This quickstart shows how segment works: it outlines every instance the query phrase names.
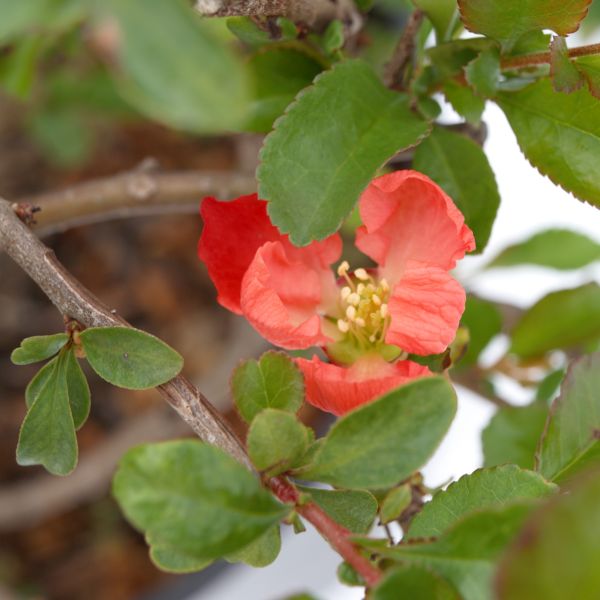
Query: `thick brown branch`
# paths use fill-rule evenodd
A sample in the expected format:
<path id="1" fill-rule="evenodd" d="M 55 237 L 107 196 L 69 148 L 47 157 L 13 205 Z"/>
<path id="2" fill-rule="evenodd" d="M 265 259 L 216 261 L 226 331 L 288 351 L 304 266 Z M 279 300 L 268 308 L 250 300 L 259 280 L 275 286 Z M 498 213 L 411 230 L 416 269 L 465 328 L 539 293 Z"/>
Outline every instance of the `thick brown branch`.
<path id="1" fill-rule="evenodd" d="M 73 318 L 87 326 L 130 326 L 125 320 L 119 317 L 76 280 L 62 265 L 51 250 L 42 244 L 37 238 L 17 217 L 11 204 L 0 198 L 0 249 L 6 252 L 37 284 L 63 315 Z M 201 439 L 219 447 L 249 468 L 252 468 L 247 456 L 239 441 L 218 412 L 202 394 L 184 376 L 178 376 L 157 389 Z"/>
<path id="2" fill-rule="evenodd" d="M 406 68 L 413 60 L 415 49 L 415 38 L 423 21 L 424 17 L 424 12 L 416 8 L 410 16 L 388 64 L 384 75 L 384 81 L 387 86 L 400 90 L 405 89 L 404 75 Z"/>

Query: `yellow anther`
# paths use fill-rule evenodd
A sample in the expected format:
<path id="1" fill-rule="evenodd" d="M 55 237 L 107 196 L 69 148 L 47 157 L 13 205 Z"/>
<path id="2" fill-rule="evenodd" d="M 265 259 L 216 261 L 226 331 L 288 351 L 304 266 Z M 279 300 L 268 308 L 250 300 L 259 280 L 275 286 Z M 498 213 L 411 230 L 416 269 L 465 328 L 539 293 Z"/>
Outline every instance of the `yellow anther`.
<path id="1" fill-rule="evenodd" d="M 366 291 L 371 294 L 375 292 L 376 290 L 375 286 L 371 283 L 368 283 L 366 287 Z"/>
<path id="2" fill-rule="evenodd" d="M 346 300 L 351 293 L 352 291 L 350 287 L 346 286 L 342 288 L 340 293 L 341 295 L 342 300 Z"/>
<path id="3" fill-rule="evenodd" d="M 338 267 L 337 272 L 338 276 L 340 276 L 340 277 L 345 275 L 349 269 L 350 265 L 347 261 L 343 261 Z"/>
<path id="4" fill-rule="evenodd" d="M 388 305 L 384 303 L 384 304 L 381 305 L 379 310 L 382 317 L 385 318 L 388 314 Z"/>
<path id="5" fill-rule="evenodd" d="M 373 343 L 374 342 L 376 341 L 376 336 L 377 335 L 373 334 L 369 336 L 369 341 Z"/>
<path id="6" fill-rule="evenodd" d="M 359 295 L 362 295 L 363 294 L 365 290 L 365 286 L 363 283 L 359 283 L 357 286 L 356 291 Z"/>
<path id="7" fill-rule="evenodd" d="M 389 290 L 390 288 L 389 284 L 385 278 L 382 278 L 379 283 L 380 283 L 380 286 L 384 292 L 390 291 Z"/>
<path id="8" fill-rule="evenodd" d="M 364 319 L 360 317 L 357 317 L 355 321 L 356 325 L 360 327 L 365 327 L 366 324 Z"/>
<path id="9" fill-rule="evenodd" d="M 346 321 L 342 319 L 338 319 L 337 324 L 338 329 L 342 332 L 346 333 L 349 331 L 350 327 L 349 323 Z"/>
<path id="10" fill-rule="evenodd" d="M 349 304 L 356 306 L 359 304 L 361 299 L 358 293 L 354 292 L 350 294 L 349 294 L 346 300 Z"/>
<path id="11" fill-rule="evenodd" d="M 370 277 L 367 272 L 364 268 L 359 268 L 354 271 L 354 276 L 358 279 L 363 281 L 367 281 Z"/>
<path id="12" fill-rule="evenodd" d="M 380 306 L 382 302 L 380 297 L 376 294 L 373 294 L 371 298 L 371 300 L 376 306 Z"/>
<path id="13" fill-rule="evenodd" d="M 346 316 L 350 321 L 354 321 L 356 317 L 357 311 L 356 313 L 356 308 L 353 306 L 348 306 L 346 310 Z"/>

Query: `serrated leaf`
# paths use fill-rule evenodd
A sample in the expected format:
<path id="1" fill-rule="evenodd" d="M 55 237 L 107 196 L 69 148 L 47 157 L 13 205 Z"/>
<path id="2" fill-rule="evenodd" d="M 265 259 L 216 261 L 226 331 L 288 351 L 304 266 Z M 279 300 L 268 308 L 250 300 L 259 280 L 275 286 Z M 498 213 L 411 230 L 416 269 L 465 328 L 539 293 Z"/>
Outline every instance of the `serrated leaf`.
<path id="1" fill-rule="evenodd" d="M 281 352 L 270 351 L 263 354 L 259 361 L 251 360 L 246 361 L 234 371 L 231 381 L 232 392 L 239 412 L 246 422 L 250 423 L 259 412 L 267 408 L 277 409 L 295 413 L 300 407 L 304 399 L 304 384 L 302 374 L 290 358 Z"/>
<path id="2" fill-rule="evenodd" d="M 69 340 L 69 336 L 65 332 L 52 335 L 36 336 L 23 339 L 19 347 L 14 350 L 11 355 L 11 361 L 15 364 L 20 365 L 24 365 L 42 361 L 47 359 L 57 354 L 60 350 Z"/>
<path id="3" fill-rule="evenodd" d="M 502 42 L 504 48 L 510 49 L 521 36 L 531 31 L 549 29 L 560 35 L 567 35 L 577 30 L 580 22 L 585 16 L 592 0 L 572 0 L 567 2 L 561 0 L 496 0 L 458 0 L 462 21 L 466 28 L 473 32 L 482 34 Z"/>
<path id="4" fill-rule="evenodd" d="M 481 253 L 487 244 L 500 202 L 500 198 L 494 174 L 481 147 L 472 140 L 459 134 L 436 126 L 429 137 L 421 143 L 414 152 L 413 168 L 428 175 L 451 197 L 464 216 L 467 224 L 473 231 L 476 241 L 476 253 Z"/>
<path id="5" fill-rule="evenodd" d="M 597 339 L 600 335 L 600 286 L 594 282 L 579 287 L 550 293 L 525 312 L 511 333 L 512 340 L 510 351 L 525 359 L 542 355 L 548 351 L 559 348 L 570 348 Z"/>
<path id="6" fill-rule="evenodd" d="M 415 541 L 408 544 L 385 548 L 378 547 L 373 549 L 385 557 L 402 563 L 409 566 L 413 565 L 428 568 L 451 583 L 457 590 L 463 600 L 492 600 L 493 596 L 491 586 L 495 562 L 505 548 L 515 537 L 534 505 L 528 502 L 475 512 L 458 521 L 453 527 L 434 541 Z"/>
<path id="7" fill-rule="evenodd" d="M 438 446 L 450 425 L 456 410 L 456 400 L 454 391 L 448 382 L 440 377 L 428 377 L 407 384 L 370 403 L 351 412 L 337 421 L 326 436 L 315 457 L 313 462 L 303 474 L 306 479 L 326 482 L 336 486 L 351 488 L 379 488 L 395 485 L 421 467 Z"/>
<path id="8" fill-rule="evenodd" d="M 491 302 L 482 299 L 469 294 L 466 301 L 465 310 L 461 319 L 461 326 L 467 328 L 469 332 L 469 339 L 466 352 L 459 363 L 459 368 L 476 364 L 479 356 L 489 343 L 502 330 L 502 316 L 496 305 Z"/>
<path id="9" fill-rule="evenodd" d="M 313 57 L 295 48 L 277 47 L 269 47 L 256 53 L 250 60 L 248 64 L 255 83 L 255 95 L 250 107 L 251 118 L 245 129 L 256 132 L 266 132 L 270 131 L 276 118 L 283 114 L 286 107 L 291 103 L 298 92 L 309 84 L 323 69 L 322 65 Z"/>
<path id="10" fill-rule="evenodd" d="M 554 36 L 550 45 L 550 72 L 552 79 L 554 89 L 558 92 L 564 92 L 569 93 L 577 90 L 581 88 L 585 81 L 584 77 L 571 61 L 568 54 L 568 50 L 565 38 L 560 36 Z"/>
<path id="11" fill-rule="evenodd" d="M 474 125 L 478 125 L 481 121 L 481 117 L 485 108 L 485 100 L 476 94 L 471 88 L 459 84 L 453 81 L 447 81 L 443 86 L 443 92 L 447 100 L 452 106 L 455 111 L 467 121 Z"/>
<path id="12" fill-rule="evenodd" d="M 498 48 L 492 47 L 483 51 L 465 67 L 465 72 L 466 80 L 473 88 L 477 94 L 485 98 L 489 98 L 495 96 L 500 78 L 500 54 Z"/>
<path id="13" fill-rule="evenodd" d="M 514 464 L 527 469 L 533 469 L 535 465 L 535 454 L 538 443 L 543 431 L 548 414 L 548 407 L 540 402 L 535 402 L 527 406 L 501 407 L 482 432 L 482 439 L 485 467 L 490 467 L 502 464 Z"/>
<path id="14" fill-rule="evenodd" d="M 189 5 L 182 0 L 146 0 L 141 3 L 136 0 L 112 0 L 101 4 L 103 15 L 116 20 L 119 33 L 118 58 L 122 73 L 120 90 L 133 105 L 151 118 L 188 131 L 203 133 L 220 132 L 240 127 L 246 119 L 249 99 L 248 79 L 242 63 Z"/>
<path id="15" fill-rule="evenodd" d="M 273 562 L 279 554 L 281 547 L 281 537 L 279 524 L 276 524 L 247 546 L 236 552 L 225 557 L 230 562 L 242 562 L 256 568 L 261 568 L 267 566 Z"/>
<path id="16" fill-rule="evenodd" d="M 563 382 L 559 397 L 553 402 L 547 425 L 539 445 L 537 470 L 546 478 L 560 483 L 569 479 L 584 468 L 600 464 L 600 352 L 578 359 L 572 363 Z"/>
<path id="17" fill-rule="evenodd" d="M 575 62 L 578 70 L 582 73 L 586 80 L 590 92 L 595 98 L 600 98 L 600 56 L 597 55 L 593 56 L 580 57 Z"/>
<path id="18" fill-rule="evenodd" d="M 248 432 L 247 441 L 248 452 L 254 466 L 260 471 L 266 471 L 271 477 L 287 470 L 304 455 L 309 443 L 307 430 L 296 418 L 292 413 L 273 409 L 265 409 L 254 418 Z"/>
<path id="19" fill-rule="evenodd" d="M 450 37 L 458 19 L 456 0 L 413 0 L 414 5 L 425 13 L 433 25 L 435 30 L 438 43 L 444 41 Z"/>
<path id="20" fill-rule="evenodd" d="M 261 152 L 261 164 L 257 172 L 260 197 L 269 201 L 269 213 L 272 221 L 284 233 L 289 233 L 293 244 L 305 245 L 315 239 L 322 239 L 334 232 L 350 212 L 378 168 L 397 151 L 415 145 L 428 132 L 428 124 L 410 109 L 408 96 L 391 91 L 384 87 L 370 67 L 359 60 L 348 60 L 339 63 L 316 79 L 313 85 L 300 94 L 266 139 Z"/>
<path id="21" fill-rule="evenodd" d="M 398 600 L 402 598 L 413 600 L 460 600 L 460 596 L 451 584 L 432 571 L 416 565 L 402 565 L 397 568 L 394 568 L 372 592 L 372 600 Z"/>
<path id="22" fill-rule="evenodd" d="M 496 507 L 502 507 L 517 500 L 542 498 L 548 496 L 557 490 L 556 486 L 548 482 L 535 472 L 524 470 L 515 465 L 506 465 L 487 469 L 479 469 L 451 484 L 447 489 L 436 494 L 431 501 L 425 504 L 421 512 L 416 515 L 407 533 L 409 538 L 423 538 L 439 536 L 456 523 L 464 516 L 474 511 Z"/>
<path id="23" fill-rule="evenodd" d="M 313 501 L 318 505 L 335 521 L 353 533 L 362 534 L 367 533 L 371 527 L 377 513 L 377 502 L 373 495 L 365 490 L 328 490 L 299 486 L 300 490 L 309 494 Z"/>
<path id="24" fill-rule="evenodd" d="M 40 464 L 53 475 L 67 475 L 76 467 L 78 454 L 75 430 L 69 402 L 69 392 L 66 377 L 66 362 L 69 353 L 63 351 L 52 366 L 44 384 L 27 414 L 21 427 L 17 449 L 17 463 L 23 466 Z"/>
<path id="25" fill-rule="evenodd" d="M 79 336 L 89 363 L 98 375 L 113 385 L 130 389 L 147 389 L 165 383 L 177 375 L 183 367 L 183 358 L 178 353 L 156 337 L 142 331 L 125 327 L 86 328 Z"/>
<path id="26" fill-rule="evenodd" d="M 578 232 L 562 229 L 550 229 L 538 233 L 520 243 L 515 244 L 508 247 L 489 263 L 488 268 L 517 266 L 527 264 L 539 265 L 562 270 L 578 269 L 600 259 L 600 245 L 588 237 Z"/>
<path id="27" fill-rule="evenodd" d="M 600 206 L 600 179 L 597 175 L 597 158 L 600 152 L 600 102 L 585 88 L 569 94 L 561 94 L 554 92 L 550 79 L 542 79 L 517 92 L 503 92 L 498 94 L 497 101 L 507 117 L 521 149 L 529 161 L 542 173 L 575 196 L 596 206 Z"/>
<path id="28" fill-rule="evenodd" d="M 289 509 L 276 501 L 251 473 L 218 448 L 203 444 L 195 440 L 182 440 L 157 444 L 146 444 L 130 450 L 121 461 L 113 482 L 113 492 L 126 516 L 135 527 L 143 531 L 153 549 L 154 559 L 158 548 L 161 564 L 189 566 L 205 564 L 214 559 L 233 553 L 246 547 L 288 514 Z M 171 548 L 175 553 L 174 558 L 169 558 L 167 552 Z"/>
<path id="29" fill-rule="evenodd" d="M 567 598 L 592 600 L 597 597 L 600 586 L 600 543 L 600 478 L 595 471 L 571 489 L 569 494 L 560 494 L 548 505 L 542 507 L 531 515 L 518 538 L 506 551 L 496 577 L 497 600 L 563 600 Z"/>
<path id="30" fill-rule="evenodd" d="M 409 507 L 412 501 L 412 490 L 410 484 L 404 484 L 404 485 L 394 488 L 388 492 L 381 503 L 380 514 L 381 523 L 385 524 L 388 523 L 399 518 L 405 509 Z"/>

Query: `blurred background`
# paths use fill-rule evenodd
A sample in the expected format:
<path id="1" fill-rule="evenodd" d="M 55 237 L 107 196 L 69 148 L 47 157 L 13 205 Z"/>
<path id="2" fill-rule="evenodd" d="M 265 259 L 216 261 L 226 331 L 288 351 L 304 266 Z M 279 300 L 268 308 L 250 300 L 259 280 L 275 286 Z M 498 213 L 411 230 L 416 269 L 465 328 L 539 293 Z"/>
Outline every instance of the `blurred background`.
<path id="1" fill-rule="evenodd" d="M 5 255 L 0 258 L 0 599 L 27 598 L 114 600 L 171 598 L 277 600 L 305 590 L 324 600 L 360 599 L 361 593 L 335 584 L 336 557 L 310 531 L 300 536 L 285 535 L 282 554 L 273 565 L 258 571 L 239 565 L 216 564 L 199 575 L 174 576 L 161 573 L 150 563 L 144 539 L 125 522 L 110 495 L 110 480 L 115 464 L 128 447 L 142 442 L 190 435 L 188 429 L 153 391 L 133 392 L 110 387 L 89 372 L 93 400 L 91 418 L 79 434 L 80 461 L 75 473 L 65 479 L 49 477 L 42 468 L 19 468 L 14 459 L 19 427 L 25 413 L 24 390 L 36 367 L 14 367 L 8 357 L 23 337 L 61 331 L 62 319 L 36 287 Z M 78 2 L 65 2 L 61 19 L 37 19 L 22 32 L 1 24 L 4 16 L 14 9 L 13 0 L 2 0 L 0 12 L 0 195 L 9 200 L 38 201 L 41 194 L 120 173 L 194 172 L 247 175 L 251 182 L 262 134 L 205 135 L 176 114 L 157 121 L 158 110 L 126 82 L 113 57 L 114 33 L 104 20 L 83 20 Z M 184 355 L 186 375 L 224 412 L 242 436 L 242 426 L 229 404 L 228 375 L 240 359 L 259 354 L 267 346 L 246 324 L 217 305 L 214 290 L 195 252 L 201 224 L 195 209 L 201 196 L 192 195 L 173 213 L 60 228 L 39 229 L 65 266 L 86 286 L 131 323 L 162 338 Z M 490 270 L 483 267 L 504 248 L 552 226 L 580 231 L 600 244 L 598 210 L 576 200 L 533 170 L 523 157 L 501 111 L 493 105 L 482 116 L 488 132 L 485 147 L 499 185 L 502 202 L 486 253 L 465 259 L 456 274 L 469 291 L 483 298 L 525 309 L 550 292 L 600 280 L 599 262 L 566 273 L 531 266 Z M 465 387 L 459 387 L 459 414 L 450 433 L 424 473 L 429 486 L 439 485 L 483 465 L 480 434 L 498 407 Z M 379 0 L 372 9 L 362 40 L 367 58 L 381 70 L 411 8 L 402 0 Z M 513 369 L 494 375 L 495 395 L 512 404 L 525 405 L 536 395 L 536 378 L 523 382 Z M 507 349 L 506 335 L 494 335 L 479 359 L 479 369 L 494 365 Z M 185 77 L 194 77 L 194 66 L 207 56 L 182 57 L 182 71 L 165 74 L 174 90 Z M 597 38 L 600 0 L 595 0 L 579 42 Z M 211 21 L 209 29 L 225 45 L 237 47 L 239 42 L 220 21 Z M 316 427 L 327 427 L 327 418 L 308 407 L 303 417 Z M 445 103 L 442 118 L 451 123 L 461 120 Z M 148 10 L 143 15 L 152 29 L 160 15 Z M 42 16 L 45 2 L 32 2 Z M 557 354 L 553 359 L 560 368 L 565 357 Z"/>

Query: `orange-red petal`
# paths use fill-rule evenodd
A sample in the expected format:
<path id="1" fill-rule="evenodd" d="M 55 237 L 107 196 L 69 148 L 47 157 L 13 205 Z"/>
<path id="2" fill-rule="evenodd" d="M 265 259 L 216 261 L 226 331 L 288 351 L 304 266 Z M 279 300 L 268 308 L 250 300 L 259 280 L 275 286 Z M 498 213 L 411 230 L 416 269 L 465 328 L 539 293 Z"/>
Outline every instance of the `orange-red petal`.
<path id="1" fill-rule="evenodd" d="M 414 379 L 432 374 L 428 368 L 410 361 L 401 361 L 390 364 L 378 355 L 367 355 L 360 359 L 350 367 L 342 367 L 321 361 L 316 355 L 310 360 L 297 357 L 296 362 L 304 375 L 307 401 L 322 410 L 339 416 L 380 396 Z"/>

